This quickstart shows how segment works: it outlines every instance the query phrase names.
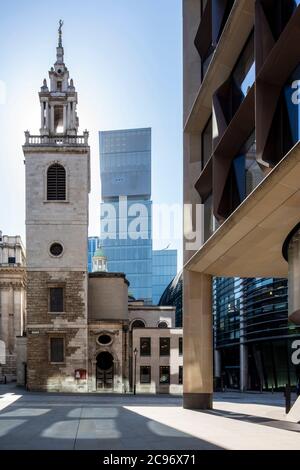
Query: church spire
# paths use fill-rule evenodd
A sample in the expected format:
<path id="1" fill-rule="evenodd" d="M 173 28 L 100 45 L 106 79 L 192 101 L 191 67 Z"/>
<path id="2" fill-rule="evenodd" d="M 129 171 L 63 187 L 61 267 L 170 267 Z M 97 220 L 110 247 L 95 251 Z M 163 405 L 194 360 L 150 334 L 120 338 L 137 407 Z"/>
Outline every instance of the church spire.
<path id="1" fill-rule="evenodd" d="M 59 25 L 58 34 L 59 32 L 58 39 L 58 47 L 62 48 L 63 47 L 62 42 L 62 28 L 64 24 L 65 23 L 61 20 L 59 21 Z"/>
<path id="2" fill-rule="evenodd" d="M 57 57 L 54 67 L 51 67 L 49 74 L 50 81 L 49 88 L 46 80 L 44 80 L 40 93 L 41 113 L 41 124 L 40 133 L 44 136 L 62 135 L 73 136 L 77 135 L 79 124 L 77 113 L 77 104 L 78 100 L 76 91 L 73 80 L 69 78 L 69 72 L 67 67 L 64 62 L 64 51 L 62 39 L 62 28 L 64 23 L 61 19 L 59 22 L 58 34 Z"/>
<path id="3" fill-rule="evenodd" d="M 64 62 L 64 51 L 62 41 L 62 28 L 64 24 L 65 23 L 61 20 L 59 20 L 58 37 L 57 57 L 56 65 L 57 64 L 63 64 Z"/>

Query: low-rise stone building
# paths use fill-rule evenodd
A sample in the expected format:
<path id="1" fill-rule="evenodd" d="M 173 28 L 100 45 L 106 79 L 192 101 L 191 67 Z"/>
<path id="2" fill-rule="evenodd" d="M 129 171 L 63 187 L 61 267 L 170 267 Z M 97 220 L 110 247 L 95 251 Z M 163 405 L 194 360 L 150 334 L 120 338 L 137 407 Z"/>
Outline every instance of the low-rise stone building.
<path id="1" fill-rule="evenodd" d="M 17 336 L 24 336 L 26 317 L 26 282 L 25 259 L 25 250 L 20 236 L 11 236 L 3 235 L 0 230 L 0 381 L 8 382 L 16 380 Z"/>

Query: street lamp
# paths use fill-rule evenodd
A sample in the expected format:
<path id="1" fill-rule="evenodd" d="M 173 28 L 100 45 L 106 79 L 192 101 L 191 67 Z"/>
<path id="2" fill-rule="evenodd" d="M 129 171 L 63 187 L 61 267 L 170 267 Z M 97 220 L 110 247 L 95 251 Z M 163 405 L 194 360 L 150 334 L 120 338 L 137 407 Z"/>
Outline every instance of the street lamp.
<path id="1" fill-rule="evenodd" d="M 133 394 L 136 395 L 136 377 L 137 361 L 137 348 L 135 348 L 133 352 L 134 352 L 134 387 Z"/>

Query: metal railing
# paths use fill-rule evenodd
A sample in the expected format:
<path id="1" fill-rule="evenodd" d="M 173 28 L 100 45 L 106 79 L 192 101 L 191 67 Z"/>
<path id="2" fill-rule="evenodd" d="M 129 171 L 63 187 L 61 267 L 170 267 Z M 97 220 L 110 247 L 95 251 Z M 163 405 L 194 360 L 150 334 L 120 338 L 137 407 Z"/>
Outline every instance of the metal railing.
<path id="1" fill-rule="evenodd" d="M 29 131 L 25 131 L 25 145 L 32 146 L 43 146 L 43 145 L 47 146 L 51 145 L 52 146 L 72 146 L 76 145 L 76 146 L 80 145 L 84 146 L 88 145 L 89 132 L 87 131 L 84 132 L 83 135 L 73 136 L 64 135 L 60 136 L 50 136 L 34 135 L 30 135 Z"/>

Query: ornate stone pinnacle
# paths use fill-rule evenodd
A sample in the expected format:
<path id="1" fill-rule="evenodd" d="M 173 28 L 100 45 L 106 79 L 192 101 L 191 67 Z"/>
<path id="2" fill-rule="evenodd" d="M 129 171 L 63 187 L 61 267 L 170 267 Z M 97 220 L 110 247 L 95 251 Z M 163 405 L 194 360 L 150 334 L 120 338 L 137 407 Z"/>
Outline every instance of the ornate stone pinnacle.
<path id="1" fill-rule="evenodd" d="M 59 27 L 58 32 L 59 34 L 58 47 L 62 47 L 62 28 L 64 24 L 65 23 L 61 20 L 59 20 Z"/>

